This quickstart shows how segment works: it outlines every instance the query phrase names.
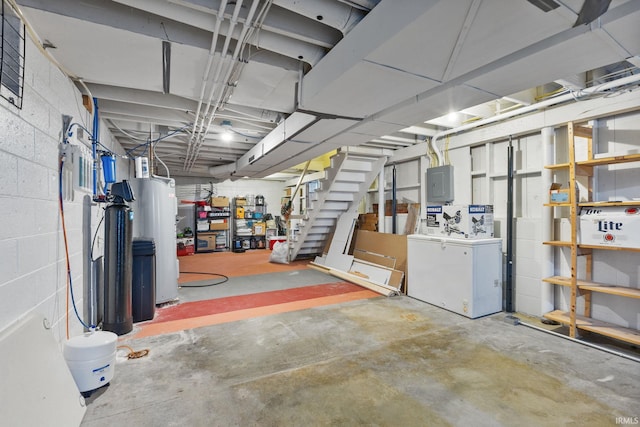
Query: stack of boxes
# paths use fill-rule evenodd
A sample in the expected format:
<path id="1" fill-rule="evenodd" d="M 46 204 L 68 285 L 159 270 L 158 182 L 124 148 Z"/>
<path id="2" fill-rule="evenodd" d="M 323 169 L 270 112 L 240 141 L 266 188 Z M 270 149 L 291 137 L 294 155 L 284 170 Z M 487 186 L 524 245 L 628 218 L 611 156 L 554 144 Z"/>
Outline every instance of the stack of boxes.
<path id="1" fill-rule="evenodd" d="M 435 206 L 427 206 L 426 211 L 426 234 L 441 237 L 447 237 L 465 239 L 485 239 L 494 237 L 494 228 L 493 205 L 437 205 Z"/>

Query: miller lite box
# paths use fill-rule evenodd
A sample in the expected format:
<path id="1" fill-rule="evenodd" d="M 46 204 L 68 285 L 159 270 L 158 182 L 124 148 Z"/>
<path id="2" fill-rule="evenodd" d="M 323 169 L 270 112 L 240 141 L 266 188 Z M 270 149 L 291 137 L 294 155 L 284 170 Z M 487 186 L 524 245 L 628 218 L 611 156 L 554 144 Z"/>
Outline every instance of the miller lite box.
<path id="1" fill-rule="evenodd" d="M 426 234 L 436 236 L 466 239 L 484 239 L 494 237 L 494 228 L 493 205 L 440 205 L 438 206 L 427 206 L 426 211 Z"/>
<path id="2" fill-rule="evenodd" d="M 580 210 L 579 233 L 579 244 L 636 248 L 640 248 L 640 206 L 617 206 L 595 207 L 584 207 Z"/>

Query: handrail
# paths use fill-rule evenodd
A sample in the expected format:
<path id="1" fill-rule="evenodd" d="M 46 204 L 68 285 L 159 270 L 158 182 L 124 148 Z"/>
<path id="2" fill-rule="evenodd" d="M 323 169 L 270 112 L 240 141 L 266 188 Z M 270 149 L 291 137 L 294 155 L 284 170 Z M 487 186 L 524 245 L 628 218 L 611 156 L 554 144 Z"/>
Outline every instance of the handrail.
<path id="1" fill-rule="evenodd" d="M 311 160 L 308 160 L 305 165 L 294 190 L 292 193 L 290 198 L 286 205 L 282 207 L 281 214 L 288 220 L 290 214 L 292 210 L 293 202 L 302 183 L 311 162 Z"/>

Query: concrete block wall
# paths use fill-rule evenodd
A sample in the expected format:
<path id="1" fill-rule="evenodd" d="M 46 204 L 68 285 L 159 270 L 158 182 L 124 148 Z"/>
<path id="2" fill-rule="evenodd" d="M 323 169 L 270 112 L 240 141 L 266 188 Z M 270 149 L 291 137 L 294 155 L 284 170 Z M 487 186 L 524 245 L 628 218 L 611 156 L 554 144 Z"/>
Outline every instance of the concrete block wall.
<path id="1" fill-rule="evenodd" d="M 82 333 L 82 327 L 73 314 L 73 308 L 66 305 L 66 282 L 67 274 L 65 250 L 58 199 L 59 182 L 58 178 L 59 146 L 62 140 L 62 115 L 68 115 L 91 130 L 91 116 L 82 105 L 82 97 L 74 83 L 44 57 L 28 38 L 26 42 L 23 105 L 21 110 L 0 97 L 0 219 L 0 330 L 7 328 L 30 312 L 36 312 L 47 320 L 59 342 L 66 338 L 66 314 L 68 308 L 70 336 Z M 76 197 L 74 201 L 64 203 L 71 272 L 78 311 L 82 314 L 84 265 L 83 240 L 87 237 L 83 225 L 89 228 L 83 218 L 83 197 Z M 101 142 L 117 151 L 123 151 L 107 131 L 101 131 Z M 98 206 L 92 208 L 91 230 L 95 230 L 101 214 Z M 98 243 L 96 251 L 102 250 Z"/>
<path id="2" fill-rule="evenodd" d="M 547 311 L 551 302 L 558 309 L 567 309 L 568 289 L 557 286 L 553 288 L 554 301 L 546 301 L 542 280 L 543 265 L 550 260 L 543 259 L 542 215 L 548 189 L 542 187 L 542 171 L 545 162 L 542 156 L 542 137 L 539 129 L 531 129 L 529 134 L 513 138 L 515 178 L 514 187 L 514 236 L 514 294 L 516 311 L 538 316 Z M 449 156 L 454 167 L 455 203 L 464 204 L 494 204 L 495 237 L 506 237 L 507 149 L 508 139 L 497 130 L 492 132 L 491 127 L 500 128 L 498 124 L 485 127 L 471 136 L 452 136 Z M 593 123 L 597 130 L 598 152 L 614 154 L 637 153 L 640 148 L 637 136 L 640 132 L 640 111 L 621 114 L 611 114 Z M 593 279 L 601 282 L 635 287 L 639 287 L 640 270 L 637 252 L 597 251 L 593 266 Z M 596 200 L 640 198 L 640 168 L 634 163 L 601 168 L 596 172 Z M 593 296 L 593 316 L 599 319 L 636 328 L 640 327 L 637 305 L 633 299 L 601 294 Z M 564 121 L 555 126 L 556 162 L 566 161 L 566 130 Z M 569 275 L 567 260 L 556 254 L 555 274 Z M 415 185 L 414 178 L 399 173 L 398 187 Z M 518 130 L 520 121 L 511 121 L 510 129 Z M 584 259 L 579 258 L 579 270 L 583 269 Z M 585 305 L 579 300 L 578 311 Z M 585 150 L 578 146 L 579 156 Z M 527 126 L 526 117 L 520 124 Z M 483 140 L 482 134 L 492 137 Z M 465 137 L 473 141 L 463 143 Z M 503 253 L 507 248 L 503 242 Z M 584 102 L 580 108 L 587 108 Z M 400 170 L 406 165 L 399 164 Z"/>

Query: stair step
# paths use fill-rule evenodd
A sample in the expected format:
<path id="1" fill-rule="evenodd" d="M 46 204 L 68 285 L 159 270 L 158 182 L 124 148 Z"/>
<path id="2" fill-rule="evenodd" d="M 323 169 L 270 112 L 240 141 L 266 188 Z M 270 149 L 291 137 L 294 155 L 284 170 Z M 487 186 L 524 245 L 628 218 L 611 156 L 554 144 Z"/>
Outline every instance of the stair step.
<path id="1" fill-rule="evenodd" d="M 355 182 L 360 183 L 364 182 L 366 178 L 366 174 L 362 172 L 340 171 L 336 177 L 336 182 Z"/>
<path id="2" fill-rule="evenodd" d="M 338 217 L 343 213 L 342 211 L 328 210 L 322 210 L 317 213 L 316 218 L 321 219 L 326 219 L 331 220 L 335 222 Z"/>
<path id="3" fill-rule="evenodd" d="M 332 231 L 332 227 L 319 226 L 314 224 L 310 227 L 308 235 L 309 234 L 322 234 L 326 235 Z"/>
<path id="4" fill-rule="evenodd" d="M 321 210 L 322 211 L 332 210 L 333 211 L 346 211 L 350 206 L 351 205 L 347 202 L 333 201 L 327 201 L 322 205 Z"/>
<path id="5" fill-rule="evenodd" d="M 348 192 L 355 193 L 359 192 L 359 184 L 355 183 L 347 182 L 336 182 L 331 188 L 331 192 L 335 191 L 340 192 Z"/>
<path id="6" fill-rule="evenodd" d="M 327 196 L 325 200 L 332 201 L 339 201 L 352 202 L 354 198 L 354 193 L 349 192 L 345 192 L 331 191 Z"/>
<path id="7" fill-rule="evenodd" d="M 315 222 L 314 220 L 313 226 L 334 228 L 335 224 L 335 219 L 329 218 L 317 218 Z"/>
<path id="8" fill-rule="evenodd" d="M 372 166 L 373 162 L 369 159 L 349 157 L 344 162 L 341 169 L 348 171 L 357 171 L 368 172 L 372 170 Z"/>

